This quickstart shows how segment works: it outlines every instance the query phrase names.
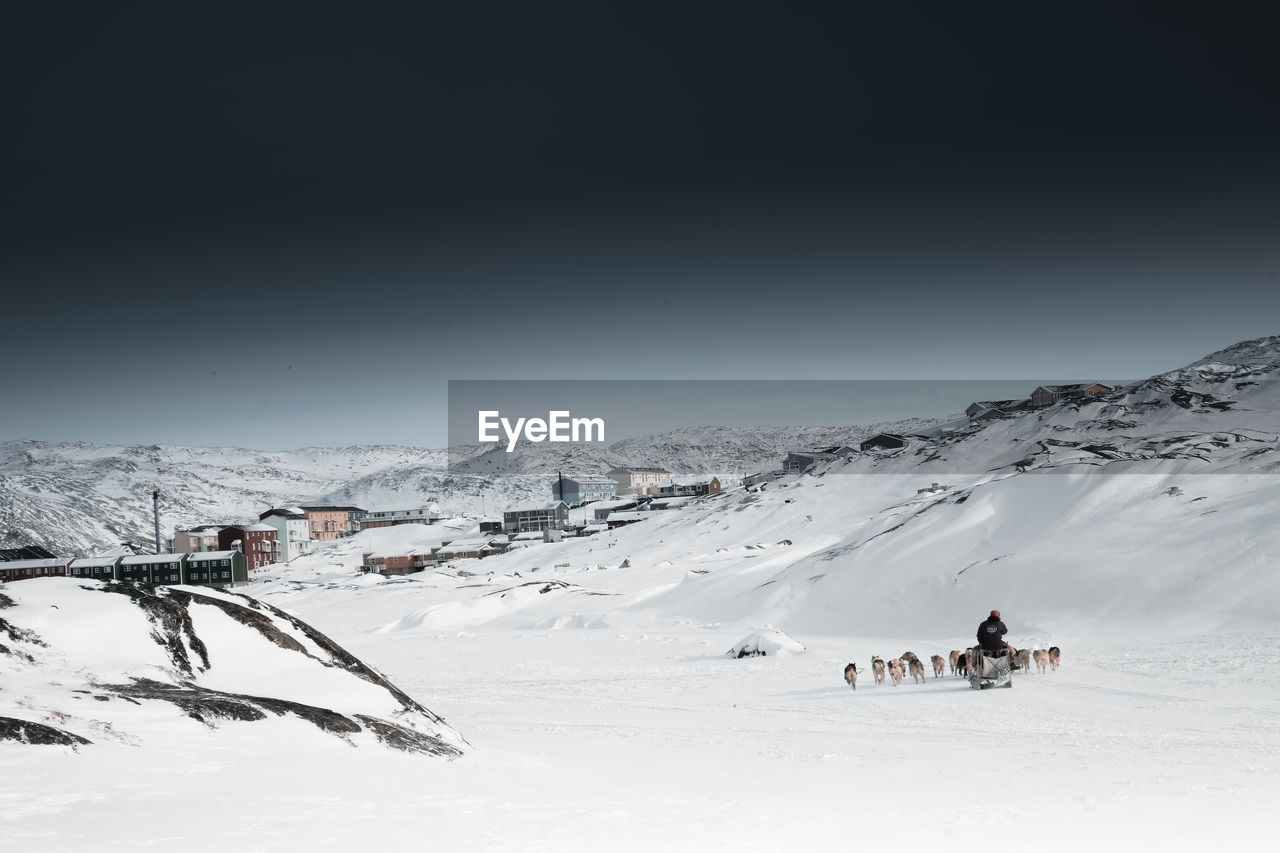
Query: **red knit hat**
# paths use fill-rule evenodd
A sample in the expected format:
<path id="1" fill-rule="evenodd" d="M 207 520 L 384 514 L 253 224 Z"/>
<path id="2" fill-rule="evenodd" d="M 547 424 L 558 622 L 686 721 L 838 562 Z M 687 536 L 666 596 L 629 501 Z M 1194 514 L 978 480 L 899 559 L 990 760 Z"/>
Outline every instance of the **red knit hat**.
<path id="1" fill-rule="evenodd" d="M 1002 614 L 997 610 L 992 610 L 990 613 L 990 617 L 1000 619 Z"/>

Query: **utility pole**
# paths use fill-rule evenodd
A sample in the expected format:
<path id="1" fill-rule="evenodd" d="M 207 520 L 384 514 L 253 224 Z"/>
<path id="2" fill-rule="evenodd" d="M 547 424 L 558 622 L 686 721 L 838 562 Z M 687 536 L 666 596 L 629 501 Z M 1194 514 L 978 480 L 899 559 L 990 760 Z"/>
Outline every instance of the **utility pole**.
<path id="1" fill-rule="evenodd" d="M 159 502 L 160 492 L 158 488 L 153 490 L 152 496 L 153 502 L 154 526 L 155 552 L 157 555 L 161 553 Z"/>

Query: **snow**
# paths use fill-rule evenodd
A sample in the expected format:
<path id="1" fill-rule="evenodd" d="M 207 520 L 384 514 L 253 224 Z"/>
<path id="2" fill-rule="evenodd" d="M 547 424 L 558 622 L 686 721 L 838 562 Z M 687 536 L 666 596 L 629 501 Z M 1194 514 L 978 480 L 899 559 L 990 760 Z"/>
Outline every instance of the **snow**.
<path id="1" fill-rule="evenodd" d="M 452 724 L 473 748 L 452 762 L 348 742 L 280 719 L 209 729 L 168 720 L 78 749 L 1 743 L 0 788 L 0 826 L 7 850 L 107 850 L 131 847 L 286 850 L 402 848 L 408 839 L 439 850 L 967 850 L 1262 849 L 1274 843 L 1274 803 L 1280 800 L 1280 538 L 1276 384 L 1251 386 L 1231 412 L 1172 405 L 1156 381 L 1113 400 L 1027 413 L 941 443 L 932 462 L 911 452 L 856 455 L 754 493 L 730 489 L 709 503 L 647 515 L 646 523 L 525 548 L 399 578 L 358 574 L 361 552 L 422 548 L 479 533 L 473 521 L 369 530 L 260 573 L 242 591 L 309 622 Z M 990 609 L 1000 609 L 1016 647 L 1063 649 L 1058 671 L 1015 673 L 1012 690 L 975 691 L 958 675 L 876 687 L 869 674 L 871 657 L 930 656 L 965 647 Z M 168 665 L 156 647 L 94 642 L 94 613 L 55 596 L 56 580 L 25 580 L 3 588 L 65 655 L 66 671 L 121 672 Z M 281 669 L 276 650 L 262 653 L 204 605 L 193 618 L 230 663 L 205 675 L 236 691 L 277 687 L 337 705 L 371 699 L 316 668 Z M 43 712 L 63 688 L 27 680 L 1 654 L 0 716 Z M 786 638 L 804 650 L 738 659 L 725 651 Z M 1114 445 L 1132 456 L 1112 460 L 1047 438 Z M 851 660 L 863 676 L 852 692 L 841 675 Z M 1027 474 L 1012 464 L 1036 453 Z M 937 481 L 948 491 L 918 494 Z"/>
<path id="2" fill-rule="evenodd" d="M 726 653 L 730 656 L 737 658 L 755 656 L 774 655 L 784 653 L 799 653 L 805 650 L 802 644 L 782 632 L 772 628 L 766 628 L 765 630 L 753 632 L 738 642 Z"/>

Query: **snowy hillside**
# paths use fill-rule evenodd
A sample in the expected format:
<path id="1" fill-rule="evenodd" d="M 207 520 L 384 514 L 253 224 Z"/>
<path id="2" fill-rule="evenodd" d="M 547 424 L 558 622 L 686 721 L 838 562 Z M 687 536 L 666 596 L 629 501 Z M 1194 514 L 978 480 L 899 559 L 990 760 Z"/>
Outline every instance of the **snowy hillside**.
<path id="1" fill-rule="evenodd" d="M 239 724 L 273 719 L 271 737 L 285 737 L 301 729 L 306 739 L 313 728 L 356 745 L 382 744 L 396 749 L 452 757 L 461 754 L 467 743 L 443 721 L 322 634 L 297 619 L 251 599 L 210 590 L 144 589 L 132 585 L 49 577 L 11 586 L 0 595 L 0 661 L 5 688 L 0 710 L 0 740 L 78 747 L 104 743 L 146 747 L 217 730 L 225 744 L 245 735 Z"/>

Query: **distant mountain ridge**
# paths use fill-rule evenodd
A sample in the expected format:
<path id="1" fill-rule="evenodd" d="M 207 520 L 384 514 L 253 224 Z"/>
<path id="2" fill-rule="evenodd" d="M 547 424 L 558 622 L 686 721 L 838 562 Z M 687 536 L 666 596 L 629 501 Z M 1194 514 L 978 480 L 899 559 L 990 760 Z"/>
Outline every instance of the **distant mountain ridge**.
<path id="1" fill-rule="evenodd" d="M 692 427 L 659 435 L 620 441 L 609 447 L 547 443 L 523 447 L 509 454 L 499 447 L 457 447 L 446 450 L 379 445 L 273 451 L 233 448 L 144 445 L 127 446 L 21 440 L 0 443 L 0 546 L 38 544 L 67 556 L 86 556 L 128 541 L 148 550 L 153 538 L 151 492 L 161 490 L 161 535 L 169 536 L 175 527 L 250 520 L 269 507 L 296 504 L 356 505 L 371 509 L 411 507 L 437 501 L 446 513 L 495 516 L 505 507 L 550 501 L 550 480 L 557 473 L 600 473 L 621 465 L 663 466 L 675 473 L 713 473 L 727 479 L 778 466 L 788 450 L 841 443 L 885 428 L 916 429 L 937 421 L 916 419 L 867 427 L 730 428 Z"/>
<path id="2" fill-rule="evenodd" d="M 236 448 L 95 445 L 79 442 L 12 441 L 0 443 L 0 547 L 35 543 L 67 556 L 85 556 L 129 541 L 146 546 L 152 541 L 151 491 L 161 490 L 162 535 L 177 527 L 252 519 L 269 506 L 296 504 L 352 504 L 377 510 L 437 503 L 448 513 L 495 517 L 506 507 L 548 502 L 550 480 L 557 473 L 599 473 L 616 466 L 664 466 L 676 474 L 713 473 L 728 481 L 754 471 L 776 469 L 788 451 L 851 443 L 879 431 L 910 433 L 938 425 L 938 420 L 914 419 L 874 425 L 742 428 L 693 426 L 662 434 L 622 440 L 607 447 L 546 443 L 523 446 L 512 454 L 497 446 L 454 447 L 447 450 L 380 445 L 271 451 Z M 944 434 L 897 453 L 858 454 L 838 465 L 849 473 L 950 473 L 1112 464 L 1115 470 L 1154 461 L 1188 471 L 1231 464 L 1250 471 L 1268 471 L 1275 467 L 1275 432 L 1280 421 L 1280 335 L 1241 342 L 1088 403 L 1064 403 Z"/>

